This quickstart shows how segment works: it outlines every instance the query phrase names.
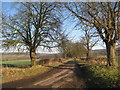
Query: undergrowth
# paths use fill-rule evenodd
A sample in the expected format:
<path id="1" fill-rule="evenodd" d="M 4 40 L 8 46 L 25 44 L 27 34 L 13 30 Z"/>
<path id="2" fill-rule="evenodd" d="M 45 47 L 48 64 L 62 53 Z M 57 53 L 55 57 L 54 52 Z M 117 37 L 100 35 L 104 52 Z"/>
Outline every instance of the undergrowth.
<path id="1" fill-rule="evenodd" d="M 88 80 L 88 84 L 90 88 L 116 88 L 120 86 L 120 77 L 119 79 L 120 75 L 118 68 L 113 67 L 109 67 L 109 68 L 104 65 L 100 65 L 96 64 L 96 65 L 87 66 L 86 68 L 88 75 L 87 74 Z"/>

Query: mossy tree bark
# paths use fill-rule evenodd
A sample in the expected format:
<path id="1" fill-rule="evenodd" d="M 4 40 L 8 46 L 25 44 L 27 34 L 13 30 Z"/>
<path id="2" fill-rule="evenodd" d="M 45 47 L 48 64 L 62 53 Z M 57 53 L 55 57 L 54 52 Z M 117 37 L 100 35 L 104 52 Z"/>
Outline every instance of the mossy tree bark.
<path id="1" fill-rule="evenodd" d="M 111 44 L 113 43 L 106 43 L 106 47 L 107 55 L 107 66 L 118 66 L 118 63 L 116 57 L 116 53 L 115 55 L 116 51 L 116 43 Z"/>

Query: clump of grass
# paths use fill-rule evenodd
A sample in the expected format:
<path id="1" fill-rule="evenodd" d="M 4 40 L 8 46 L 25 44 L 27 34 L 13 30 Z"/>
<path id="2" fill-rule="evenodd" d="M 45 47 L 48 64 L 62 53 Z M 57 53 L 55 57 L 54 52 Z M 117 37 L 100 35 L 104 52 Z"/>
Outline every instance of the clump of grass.
<path id="1" fill-rule="evenodd" d="M 111 88 L 118 87 L 120 84 L 120 80 L 119 79 L 120 75 L 118 71 L 118 68 L 112 67 L 107 68 L 105 65 L 97 65 L 99 64 L 95 65 L 87 66 L 86 70 L 87 69 L 89 75 L 88 76 L 88 83 L 89 87 L 94 88 Z"/>

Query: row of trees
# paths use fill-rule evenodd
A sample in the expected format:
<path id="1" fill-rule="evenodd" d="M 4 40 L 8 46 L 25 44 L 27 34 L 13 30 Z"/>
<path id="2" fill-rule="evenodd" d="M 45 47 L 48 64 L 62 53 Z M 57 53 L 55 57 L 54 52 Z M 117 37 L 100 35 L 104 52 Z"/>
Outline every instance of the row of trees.
<path id="1" fill-rule="evenodd" d="M 64 33 L 66 32 L 65 30 L 62 34 L 61 32 L 60 38 L 61 38 L 59 41 L 59 49 L 61 53 L 62 53 L 64 58 L 69 57 L 77 57 L 75 58 L 79 57 L 86 56 L 86 60 L 89 60 L 91 58 L 91 54 L 92 48 L 96 45 L 99 40 L 99 37 L 96 37 L 99 35 L 94 35 L 96 32 L 91 31 L 92 28 L 84 26 L 85 27 L 81 27 L 83 32 L 83 36 L 79 38 L 81 39 L 80 40 L 76 42 L 72 42 L 73 37 L 70 41 L 69 37 L 70 33 L 66 33 L 68 34 Z"/>
<path id="2" fill-rule="evenodd" d="M 65 3 L 64 6 L 75 16 L 80 20 L 80 22 L 88 26 L 95 28 L 95 31 L 97 31 L 99 35 L 105 44 L 106 45 L 107 57 L 107 66 L 112 66 L 110 65 L 118 66 L 118 62 L 116 61 L 115 52 L 116 44 L 117 42 L 120 38 L 120 17 L 119 19 L 120 15 L 120 2 L 92 2 L 94 3 L 87 2 L 81 3 L 83 2 L 79 3 L 75 2 L 76 3 Z"/>
<path id="3" fill-rule="evenodd" d="M 61 22 L 61 18 L 58 12 L 62 13 L 61 9 L 59 8 L 64 9 L 70 12 L 76 18 L 77 18 L 80 24 L 78 24 L 79 26 L 84 25 L 85 27 L 86 28 L 81 30 L 85 32 L 85 36 L 80 40 L 85 42 L 80 43 L 75 43 L 69 47 L 73 46 L 78 48 L 78 50 L 82 48 L 84 49 L 83 45 L 84 43 L 86 50 L 87 48 L 87 57 L 89 58 L 91 48 L 99 41 L 95 39 L 95 41 L 91 43 L 90 39 L 94 37 L 99 35 L 105 44 L 106 45 L 107 57 L 107 65 L 110 66 L 112 65 L 117 66 L 118 64 L 115 57 L 115 50 L 117 41 L 120 39 L 120 21 L 119 17 L 120 13 L 120 2 L 84 2 L 58 3 L 39 2 L 31 3 L 27 2 L 23 3 L 18 3 L 19 7 L 18 11 L 15 15 L 11 16 L 3 15 L 3 39 L 4 37 L 3 44 L 5 46 L 14 46 L 18 45 L 18 43 L 25 46 L 30 52 L 30 56 L 32 64 L 33 65 L 35 65 L 35 53 L 36 49 L 40 46 L 48 47 L 49 48 L 58 46 L 63 48 L 62 49 L 63 54 L 64 52 L 68 51 L 68 49 L 62 47 L 64 47 L 68 46 L 68 44 L 63 44 L 68 41 L 64 41 L 66 37 L 61 37 L 61 27 L 62 23 Z M 78 56 L 75 52 L 77 50 L 73 49 L 72 52 L 74 52 L 74 55 Z"/>
<path id="4" fill-rule="evenodd" d="M 80 41 L 81 41 L 81 43 L 83 43 L 84 46 L 86 50 L 86 59 L 89 60 L 91 58 L 91 51 L 92 51 L 92 49 L 98 42 L 99 41 L 99 38 L 95 31 L 94 31 L 94 29 L 91 28 L 91 27 L 85 26 L 82 28 L 82 30 L 84 34 L 83 34 L 83 36 L 81 37 Z M 92 31 L 93 30 L 93 31 Z"/>

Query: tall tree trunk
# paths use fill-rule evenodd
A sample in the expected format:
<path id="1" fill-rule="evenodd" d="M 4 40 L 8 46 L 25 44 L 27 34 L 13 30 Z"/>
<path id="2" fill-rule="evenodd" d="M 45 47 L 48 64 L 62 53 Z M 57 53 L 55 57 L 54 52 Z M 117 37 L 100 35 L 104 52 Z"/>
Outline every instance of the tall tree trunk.
<path id="1" fill-rule="evenodd" d="M 116 43 L 110 44 L 112 43 L 106 43 L 106 47 L 107 55 L 107 66 L 118 66 L 118 64 L 115 53 L 116 51 Z"/>
<path id="2" fill-rule="evenodd" d="M 36 57 L 35 53 L 35 49 L 33 48 L 30 49 L 30 53 L 31 65 L 34 66 L 35 64 L 35 58 L 36 60 L 35 55 Z"/>

